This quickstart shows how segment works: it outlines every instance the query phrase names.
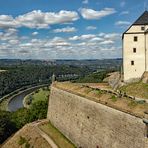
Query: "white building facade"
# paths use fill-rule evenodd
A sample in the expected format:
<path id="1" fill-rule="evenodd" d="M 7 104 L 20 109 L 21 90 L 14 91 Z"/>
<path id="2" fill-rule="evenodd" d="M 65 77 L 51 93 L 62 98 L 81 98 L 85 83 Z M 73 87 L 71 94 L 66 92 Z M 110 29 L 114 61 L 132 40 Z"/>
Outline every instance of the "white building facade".
<path id="1" fill-rule="evenodd" d="M 145 11 L 136 21 L 136 22 L 131 25 L 125 33 L 123 33 L 123 72 L 124 82 L 129 82 L 138 80 L 143 76 L 144 72 L 147 72 L 148 70 L 148 11 Z"/>

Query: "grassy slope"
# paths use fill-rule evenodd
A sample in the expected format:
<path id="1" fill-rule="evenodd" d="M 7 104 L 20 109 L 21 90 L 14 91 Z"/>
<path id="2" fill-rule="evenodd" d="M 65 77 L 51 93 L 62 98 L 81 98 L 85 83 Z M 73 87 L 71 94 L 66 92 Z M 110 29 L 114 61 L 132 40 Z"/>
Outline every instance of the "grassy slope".
<path id="1" fill-rule="evenodd" d="M 49 148 L 51 147 L 46 140 L 42 137 L 41 136 L 36 129 L 36 127 L 35 129 L 33 125 L 32 127 L 32 123 L 25 125 L 24 127 L 17 132 L 11 137 L 6 141 L 2 147 L 3 148 L 25 148 L 25 145 L 26 143 L 27 142 L 28 144 L 29 142 L 30 148 Z M 21 137 L 23 137 L 26 142 L 25 142 L 23 144 L 20 140 Z"/>
<path id="2" fill-rule="evenodd" d="M 60 148 L 75 148 L 75 146 L 61 133 L 49 122 L 48 124 L 44 124 L 39 126 L 39 128 L 52 138 L 52 139 L 59 147 Z"/>
<path id="3" fill-rule="evenodd" d="M 24 104 L 25 104 L 25 106 L 28 106 L 28 103 L 27 102 L 30 102 L 29 105 L 30 105 L 30 103 L 33 103 L 37 101 L 44 100 L 48 99 L 50 91 L 49 91 L 49 89 L 40 88 L 39 90 L 35 91 L 32 93 L 28 95 L 24 98 Z M 31 97 L 31 100 L 32 100 L 31 102 L 29 101 Z"/>
<path id="4" fill-rule="evenodd" d="M 139 83 L 132 83 L 127 85 L 120 88 L 120 90 L 125 92 L 130 95 L 140 98 L 143 98 L 148 99 L 148 84 L 145 84 L 141 82 L 137 82 Z"/>
<path id="5" fill-rule="evenodd" d="M 41 90 L 40 88 L 38 92 L 33 94 L 33 102 L 40 100 L 44 100 L 47 99 L 48 95 L 49 97 L 49 90 L 43 90 L 41 87 Z"/>

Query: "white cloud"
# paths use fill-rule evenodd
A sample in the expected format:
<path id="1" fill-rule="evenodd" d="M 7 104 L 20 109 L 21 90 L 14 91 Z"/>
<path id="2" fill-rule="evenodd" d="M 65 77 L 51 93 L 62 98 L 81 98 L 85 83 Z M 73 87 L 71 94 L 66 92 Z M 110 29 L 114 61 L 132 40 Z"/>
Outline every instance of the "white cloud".
<path id="1" fill-rule="evenodd" d="M 73 41 L 80 40 L 84 40 L 91 39 L 97 36 L 93 34 L 84 34 L 86 35 L 76 36 L 70 37 L 69 40 Z"/>
<path id="2" fill-rule="evenodd" d="M 129 13 L 129 11 L 123 11 L 119 14 L 122 15 L 128 15 Z"/>
<path id="3" fill-rule="evenodd" d="M 33 28 L 39 28 L 37 29 L 44 28 L 49 28 L 49 25 L 57 24 L 68 23 L 75 21 L 79 19 L 78 13 L 74 11 L 70 11 L 62 10 L 56 13 L 54 12 L 43 12 L 40 10 L 34 10 L 34 11 L 21 15 L 20 15 L 15 18 L 11 17 L 13 16 L 5 15 L 0 15 L 0 28 L 16 28 L 24 26 L 24 27 Z"/>
<path id="4" fill-rule="evenodd" d="M 100 45 L 107 45 L 114 44 L 114 41 L 110 40 L 106 40 L 102 42 L 101 41 Z"/>
<path id="5" fill-rule="evenodd" d="M 18 38 L 17 34 L 18 30 L 11 28 L 7 29 L 5 29 L 5 31 L 0 33 L 0 40 L 5 41 L 18 39 Z"/>
<path id="6" fill-rule="evenodd" d="M 13 44 L 18 44 L 19 42 L 19 40 L 15 39 L 10 40 L 8 41 L 9 43 L 15 45 Z"/>
<path id="7" fill-rule="evenodd" d="M 67 27 L 58 29 L 54 29 L 53 31 L 54 33 L 58 33 L 65 32 L 65 33 L 76 32 L 78 30 L 74 27 L 68 27 L 70 26 Z"/>
<path id="8" fill-rule="evenodd" d="M 97 58 L 107 58 L 120 57 L 121 53 L 121 48 L 119 48 L 119 47 L 121 40 L 121 35 L 116 33 L 112 33 L 106 34 L 108 33 L 89 34 L 85 34 L 68 38 L 66 37 L 59 37 L 57 36 L 53 38 L 39 38 L 32 38 L 33 36 L 28 37 L 30 38 L 21 37 L 17 34 L 17 30 L 13 29 L 8 29 L 7 31 L 3 32 L 0 33 L 0 39 L 2 37 L 1 36 L 7 38 L 7 40 L 1 40 L 0 53 L 0 57 L 8 57 L 19 58 L 17 57 L 24 58 L 42 59 L 57 58 L 61 59 L 70 58 L 76 59 Z"/>
<path id="9" fill-rule="evenodd" d="M 84 4 L 88 4 L 90 2 L 87 0 L 83 0 L 82 3 Z"/>
<path id="10" fill-rule="evenodd" d="M 94 20 L 92 19 L 98 20 L 106 16 L 116 13 L 116 10 L 113 8 L 104 8 L 103 10 L 97 11 L 96 11 L 92 9 L 82 8 L 81 7 L 80 12 L 83 18 L 89 20 Z"/>
<path id="11" fill-rule="evenodd" d="M 98 28 L 94 26 L 88 26 L 87 25 L 86 30 L 96 30 Z"/>
<path id="12" fill-rule="evenodd" d="M 19 25 L 18 26 L 18 22 L 15 21 L 11 15 L 0 15 L 0 28 L 9 28 L 18 27 Z"/>
<path id="13" fill-rule="evenodd" d="M 33 36 L 38 35 L 38 32 L 33 32 L 32 34 Z"/>
<path id="14" fill-rule="evenodd" d="M 126 21 L 118 21 L 114 24 L 118 26 L 119 26 L 123 27 L 121 26 L 126 26 L 132 24 L 130 22 Z"/>

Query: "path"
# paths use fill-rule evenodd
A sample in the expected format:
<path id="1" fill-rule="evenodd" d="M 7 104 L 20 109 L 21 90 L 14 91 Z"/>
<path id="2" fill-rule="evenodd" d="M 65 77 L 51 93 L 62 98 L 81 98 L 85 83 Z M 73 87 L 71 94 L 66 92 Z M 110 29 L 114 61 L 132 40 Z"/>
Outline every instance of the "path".
<path id="1" fill-rule="evenodd" d="M 41 120 L 33 122 L 32 125 L 32 126 L 36 128 L 37 132 L 47 141 L 52 148 L 58 148 L 58 147 L 54 142 L 49 136 L 50 135 L 48 135 L 41 130 L 38 126 L 41 124 L 47 123 L 48 121 L 46 118 L 45 120 Z"/>

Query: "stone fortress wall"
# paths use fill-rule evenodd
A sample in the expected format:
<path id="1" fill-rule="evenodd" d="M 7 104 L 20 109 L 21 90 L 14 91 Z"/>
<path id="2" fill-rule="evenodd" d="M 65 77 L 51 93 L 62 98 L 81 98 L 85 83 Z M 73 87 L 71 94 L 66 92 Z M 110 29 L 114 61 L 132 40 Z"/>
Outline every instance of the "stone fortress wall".
<path id="1" fill-rule="evenodd" d="M 85 148 L 148 148 L 148 139 L 146 136 L 147 128 L 145 123 L 143 123 L 143 120 L 139 118 L 117 110 L 95 102 L 79 96 L 57 88 L 52 86 L 51 88 L 51 92 L 49 100 L 48 117 L 47 117 L 56 128 L 57 128 L 69 139 L 78 147 Z"/>

